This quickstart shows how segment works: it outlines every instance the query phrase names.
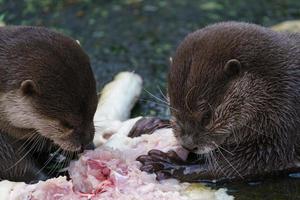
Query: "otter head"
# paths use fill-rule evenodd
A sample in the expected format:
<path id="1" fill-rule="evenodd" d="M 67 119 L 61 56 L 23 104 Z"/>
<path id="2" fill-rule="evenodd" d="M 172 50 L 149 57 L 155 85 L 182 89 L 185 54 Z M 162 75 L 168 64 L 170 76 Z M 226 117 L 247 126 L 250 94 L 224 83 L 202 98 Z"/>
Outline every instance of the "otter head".
<path id="1" fill-rule="evenodd" d="M 283 115 L 280 110 L 286 106 L 283 102 L 287 102 L 286 87 L 283 80 L 285 75 L 282 66 L 286 63 L 286 59 L 282 55 L 284 50 L 273 32 L 258 26 L 236 23 L 222 23 L 205 28 L 188 35 L 178 47 L 172 62 L 169 74 L 168 87 L 171 111 L 173 116 L 175 133 L 182 145 L 190 150 L 200 154 L 207 153 L 220 147 L 236 146 L 240 143 L 254 142 L 262 135 L 267 135 L 272 132 L 276 135 L 277 128 L 283 124 L 279 119 Z"/>
<path id="2" fill-rule="evenodd" d="M 94 132 L 93 118 L 97 104 L 96 86 L 88 57 L 74 40 L 44 28 L 22 27 L 7 27 L 4 33 L 0 31 L 1 38 L 7 43 L 1 44 L 0 69 L 1 74 L 0 99 L 0 111 L 2 116 L 0 118 L 0 128 L 15 137 L 24 139 L 29 138 L 34 138 L 34 133 L 51 140 L 65 150 L 72 151 L 78 151 L 93 140 Z"/>

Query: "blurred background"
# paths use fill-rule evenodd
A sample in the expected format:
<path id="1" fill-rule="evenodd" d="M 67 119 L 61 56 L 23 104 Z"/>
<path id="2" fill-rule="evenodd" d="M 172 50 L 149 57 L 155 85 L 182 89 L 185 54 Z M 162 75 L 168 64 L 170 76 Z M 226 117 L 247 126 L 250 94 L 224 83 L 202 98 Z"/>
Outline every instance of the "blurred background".
<path id="1" fill-rule="evenodd" d="M 300 19 L 300 0 L 264 0 L 256 1 L 234 0 L 110 0 L 13 0 L 0 0 L 0 21 L 8 25 L 30 25 L 45 26 L 63 33 L 77 39 L 90 57 L 93 69 L 97 78 L 98 90 L 106 83 L 111 80 L 116 73 L 123 70 L 135 71 L 143 77 L 145 89 L 159 98 L 163 98 L 160 89 L 165 93 L 166 77 L 169 64 L 169 58 L 175 50 L 177 45 L 184 37 L 188 33 L 211 23 L 229 20 L 252 22 L 266 26 L 270 26 L 283 21 L 294 19 Z M 141 99 L 135 108 L 133 115 L 158 115 L 162 117 L 167 117 L 166 107 L 150 95 L 145 90 Z"/>
<path id="2" fill-rule="evenodd" d="M 0 0 L 0 22 L 9 25 L 29 25 L 44 26 L 59 31 L 80 41 L 81 45 L 90 57 L 92 65 L 97 81 L 98 91 L 106 83 L 111 80 L 117 72 L 127 70 L 136 72 L 143 77 L 145 90 L 138 104 L 135 108 L 133 115 L 153 115 L 163 117 L 168 117 L 167 108 L 154 98 L 147 91 L 159 98 L 163 98 L 160 89 L 165 93 L 166 79 L 169 63 L 169 58 L 174 52 L 176 47 L 186 34 L 209 24 L 222 21 L 232 20 L 250 22 L 266 26 L 272 26 L 283 21 L 300 19 L 300 0 L 262 0 L 258 1 L 230 0 L 102 0 Z M 300 199 L 300 188 L 299 175 L 295 175 L 294 178 L 285 178 L 273 179 L 263 183 L 258 182 L 228 186 L 229 192 L 234 194 L 237 199 L 277 199 Z"/>

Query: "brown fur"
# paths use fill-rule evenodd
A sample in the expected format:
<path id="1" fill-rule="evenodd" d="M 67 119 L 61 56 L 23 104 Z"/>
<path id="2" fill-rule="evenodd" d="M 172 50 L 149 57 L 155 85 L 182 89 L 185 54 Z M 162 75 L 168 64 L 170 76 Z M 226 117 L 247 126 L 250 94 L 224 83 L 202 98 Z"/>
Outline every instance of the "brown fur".
<path id="1" fill-rule="evenodd" d="M 26 166 L 33 165 L 34 159 L 29 154 L 25 156 L 21 153 L 17 151 L 18 145 L 22 145 L 22 140 L 28 139 L 36 140 L 41 137 L 52 141 L 63 149 L 71 151 L 78 151 L 83 146 L 91 142 L 94 135 L 94 129 L 93 118 L 97 104 L 97 100 L 95 82 L 88 57 L 74 40 L 45 28 L 33 27 L 4 27 L 0 29 L 0 131 L 2 135 L 0 142 L 0 179 L 21 180 L 25 180 L 30 181 L 34 177 L 25 175 L 34 173 Z M 11 168 L 11 162 L 21 162 L 15 167 L 14 173 L 5 173 L 3 169 Z M 13 157 L 16 158 L 8 163 L 4 161 Z M 7 152 L 3 148 L 9 148 L 13 150 Z M 20 143 L 8 142 L 13 140 L 20 141 Z M 7 134 L 10 139 L 4 139 Z M 24 159 L 18 160 L 24 156 Z M 28 168 L 27 172 L 24 168 Z M 38 180 L 38 173 L 36 177 Z"/>
<path id="2" fill-rule="evenodd" d="M 278 33 L 266 28 L 246 23 L 239 23 L 229 22 L 212 25 L 188 35 L 180 45 L 177 50 L 170 70 L 168 86 L 170 98 L 170 105 L 177 110 L 172 113 L 175 118 L 177 136 L 183 145 L 196 152 L 201 153 L 206 147 L 210 156 L 211 178 L 218 178 L 222 177 L 233 178 L 278 171 L 296 166 L 299 141 L 300 119 L 300 92 L 300 43 L 299 36 L 295 34 Z M 224 66 L 231 59 L 237 59 L 241 65 L 240 73 L 235 76 L 228 76 L 224 70 Z M 208 122 L 203 124 L 203 117 L 209 113 Z M 213 160 L 211 151 L 215 154 Z"/>
<path id="3" fill-rule="evenodd" d="M 142 170 L 157 173 L 159 179 L 172 176 L 183 181 L 198 181 L 230 179 L 235 180 L 259 177 L 298 170 L 299 166 L 300 146 L 300 61 L 300 34 L 279 33 L 263 27 L 247 23 L 227 22 L 212 25 L 199 30 L 188 35 L 178 47 L 169 72 L 168 86 L 174 131 L 181 144 L 189 150 L 201 155 L 197 162 L 187 163 L 180 161 L 172 154 L 167 154 L 157 151 L 151 151 L 148 155 L 137 158 L 143 163 Z"/>

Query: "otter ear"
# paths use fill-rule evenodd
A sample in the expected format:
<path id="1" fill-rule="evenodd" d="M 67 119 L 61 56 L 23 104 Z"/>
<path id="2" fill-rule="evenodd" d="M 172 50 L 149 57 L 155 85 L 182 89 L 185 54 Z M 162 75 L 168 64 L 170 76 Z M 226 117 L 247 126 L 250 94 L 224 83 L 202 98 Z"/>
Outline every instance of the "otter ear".
<path id="1" fill-rule="evenodd" d="M 239 74 L 241 70 L 241 63 L 236 59 L 232 59 L 230 60 L 225 64 L 224 69 L 225 73 L 229 76 L 234 76 Z"/>
<path id="2" fill-rule="evenodd" d="M 23 94 L 26 95 L 31 95 L 39 93 L 38 90 L 37 86 L 34 82 L 33 80 L 26 80 L 22 82 L 20 88 Z"/>

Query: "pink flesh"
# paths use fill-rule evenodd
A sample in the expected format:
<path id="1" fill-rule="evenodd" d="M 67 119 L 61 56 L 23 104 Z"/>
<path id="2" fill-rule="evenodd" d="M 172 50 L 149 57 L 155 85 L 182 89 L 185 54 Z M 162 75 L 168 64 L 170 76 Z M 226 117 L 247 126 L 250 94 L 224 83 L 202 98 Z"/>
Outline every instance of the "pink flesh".
<path id="1" fill-rule="evenodd" d="M 187 153 L 181 149 L 174 139 L 169 137 L 169 140 L 162 140 L 166 135 L 155 134 L 140 137 L 138 140 L 131 144 L 128 144 L 128 148 L 122 151 L 116 150 L 106 147 L 100 147 L 93 151 L 87 151 L 81 155 L 80 160 L 70 163 L 69 171 L 71 178 L 71 182 L 61 178 L 53 179 L 23 188 L 18 195 L 16 190 L 13 194 L 21 199 L 29 196 L 31 200 L 39 199 L 48 200 L 52 199 L 59 200 L 65 200 L 70 199 L 77 200 L 94 200 L 98 199 L 105 200 L 122 200 L 137 199 L 149 200 L 154 198 L 169 200 L 174 199 L 185 200 L 186 197 L 181 196 L 178 190 L 184 190 L 184 186 L 173 180 L 164 184 L 157 182 L 154 175 L 149 175 L 139 170 L 140 164 L 135 159 L 138 155 L 145 154 L 152 149 L 159 149 L 165 151 L 172 149 L 176 150 L 184 158 Z"/>

